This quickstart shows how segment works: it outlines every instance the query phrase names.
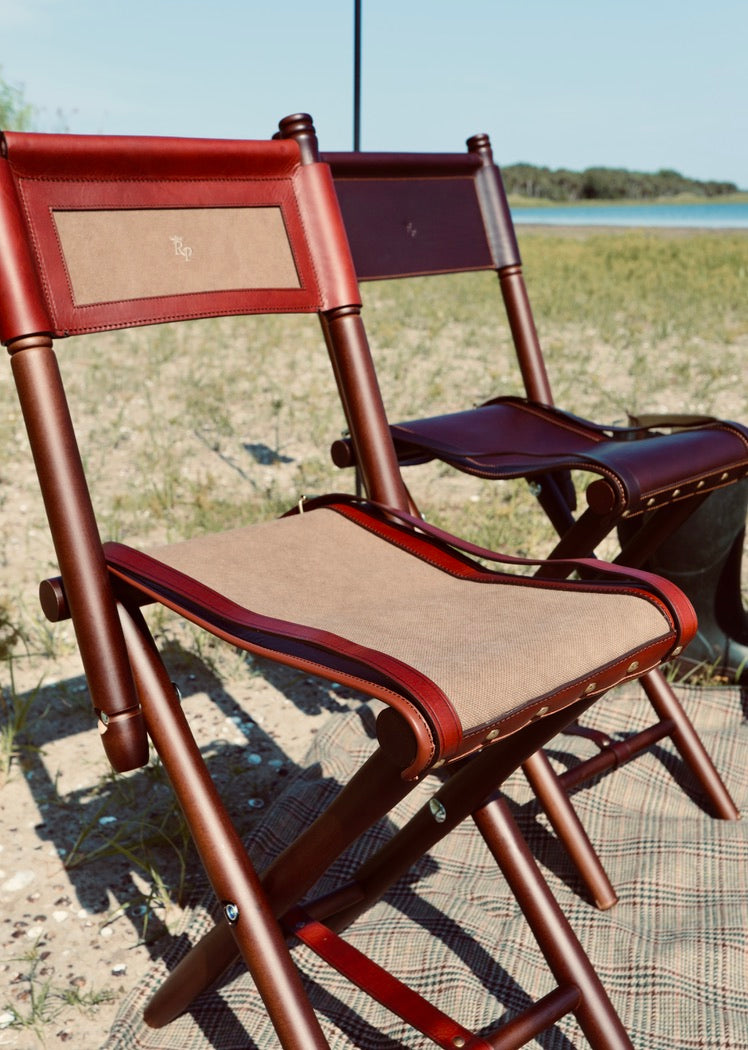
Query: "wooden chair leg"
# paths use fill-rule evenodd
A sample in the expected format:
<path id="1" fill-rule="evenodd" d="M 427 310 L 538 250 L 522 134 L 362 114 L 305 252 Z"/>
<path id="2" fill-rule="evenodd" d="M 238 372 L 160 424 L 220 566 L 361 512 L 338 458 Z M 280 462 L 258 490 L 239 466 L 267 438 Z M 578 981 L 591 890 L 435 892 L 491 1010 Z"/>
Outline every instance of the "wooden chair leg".
<path id="1" fill-rule="evenodd" d="M 651 704 L 661 720 L 670 720 L 675 727 L 670 736 L 675 746 L 707 795 L 718 818 L 729 820 L 739 819 L 740 814 L 687 715 L 661 670 L 655 669 L 641 678 L 642 686 Z"/>
<path id="2" fill-rule="evenodd" d="M 550 821 L 556 833 L 572 860 L 595 906 L 602 910 L 607 910 L 617 902 L 618 897 L 557 774 L 553 769 L 545 752 L 539 750 L 523 764 L 523 772 Z"/>
<path id="3" fill-rule="evenodd" d="M 523 771 L 560 840 L 570 856 L 595 905 L 604 911 L 614 905 L 618 897 L 569 799 L 569 790 L 599 773 L 628 761 L 653 746 L 658 740 L 669 737 L 705 793 L 717 818 L 729 820 L 739 819 L 740 814 L 701 741 L 694 727 L 661 670 L 655 669 L 641 678 L 641 685 L 659 719 L 657 724 L 623 741 L 604 747 L 600 754 L 582 762 L 560 775 L 555 772 L 544 752 L 540 751 L 523 764 Z"/>
<path id="4" fill-rule="evenodd" d="M 580 998 L 574 1013 L 593 1050 L 633 1050 L 632 1044 L 588 958 L 542 876 L 503 799 L 495 797 L 475 812 L 473 817 L 479 830 L 513 892 L 554 976 L 561 986 L 571 984 L 580 990 Z"/>
<path id="5" fill-rule="evenodd" d="M 558 775 L 559 782 L 567 793 L 595 776 L 620 766 L 648 750 L 663 739 L 671 739 L 688 767 L 694 775 L 711 803 L 713 815 L 720 819 L 732 820 L 739 819 L 740 814 L 681 704 L 661 671 L 658 669 L 649 673 L 641 679 L 641 684 L 658 717 L 658 721 L 644 729 L 618 740 L 605 744 L 597 754 L 578 763 Z"/>
<path id="6" fill-rule="evenodd" d="M 188 1009 L 192 1002 L 201 994 L 211 987 L 239 956 L 237 945 L 227 921 L 222 919 L 200 939 L 180 961 L 151 996 L 144 1009 L 144 1020 L 150 1027 L 158 1029 L 166 1026 Z"/>
<path id="7" fill-rule="evenodd" d="M 398 769 L 381 750 L 376 750 L 320 816 L 274 860 L 260 880 L 273 915 L 277 919 L 297 904 L 340 854 L 373 824 L 384 816 L 413 789 L 413 785 L 403 780 Z M 163 1027 L 186 1010 L 194 999 L 218 980 L 221 975 L 239 956 L 230 924 L 224 918 L 195 945 L 166 978 L 147 1004 L 144 1015 L 147 1024 L 155 1028 Z"/>
<path id="8" fill-rule="evenodd" d="M 174 689 L 162 663 L 143 627 L 121 607 L 121 621 L 149 734 L 162 760 L 189 825 L 208 877 L 222 906 L 233 938 L 264 1002 L 282 1045 L 287 1050 L 324 1050 L 329 1047 L 288 950 L 284 936 L 268 904 L 258 877 L 218 795 L 179 705 L 175 702 Z"/>
<path id="9" fill-rule="evenodd" d="M 344 887 L 327 900 L 305 905 L 305 909 L 315 918 L 323 919 L 336 932 L 342 931 L 377 900 L 424 855 L 482 805 L 520 764 L 563 728 L 571 717 L 578 716 L 589 707 L 592 701 L 583 699 L 571 708 L 530 724 L 512 737 L 513 747 L 493 746 L 463 762 L 452 771 L 427 803 L 359 868 L 351 878 L 351 885 L 356 887 L 355 902 L 337 907 L 335 902 L 338 897 L 343 901 L 351 889 Z"/>

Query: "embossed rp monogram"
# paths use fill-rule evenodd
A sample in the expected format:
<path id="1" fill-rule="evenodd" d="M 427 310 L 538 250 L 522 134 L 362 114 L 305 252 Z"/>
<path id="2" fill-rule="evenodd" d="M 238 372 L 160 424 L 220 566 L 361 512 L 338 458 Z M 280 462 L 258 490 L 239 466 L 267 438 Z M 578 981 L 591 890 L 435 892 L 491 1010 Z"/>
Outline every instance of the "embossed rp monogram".
<path id="1" fill-rule="evenodd" d="M 194 250 L 190 247 L 185 245 L 181 236 L 171 236 L 170 241 L 174 244 L 175 254 L 183 257 L 186 261 L 190 261 Z"/>

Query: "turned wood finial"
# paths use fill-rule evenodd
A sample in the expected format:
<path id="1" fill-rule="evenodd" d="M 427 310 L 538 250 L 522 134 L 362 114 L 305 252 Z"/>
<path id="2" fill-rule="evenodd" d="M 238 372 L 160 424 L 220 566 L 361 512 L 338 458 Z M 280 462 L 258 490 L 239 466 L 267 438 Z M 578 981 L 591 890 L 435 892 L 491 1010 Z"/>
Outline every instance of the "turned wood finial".
<path id="1" fill-rule="evenodd" d="M 492 149 L 489 135 L 484 133 L 480 133 L 470 137 L 466 143 L 469 152 L 482 154 L 489 159 L 492 159 Z"/>
<path id="2" fill-rule="evenodd" d="M 293 138 L 298 142 L 301 153 L 302 163 L 314 163 L 319 161 L 319 150 L 317 138 L 312 118 L 308 113 L 298 113 L 283 118 L 279 123 L 279 132 L 277 137 L 284 138 Z"/>

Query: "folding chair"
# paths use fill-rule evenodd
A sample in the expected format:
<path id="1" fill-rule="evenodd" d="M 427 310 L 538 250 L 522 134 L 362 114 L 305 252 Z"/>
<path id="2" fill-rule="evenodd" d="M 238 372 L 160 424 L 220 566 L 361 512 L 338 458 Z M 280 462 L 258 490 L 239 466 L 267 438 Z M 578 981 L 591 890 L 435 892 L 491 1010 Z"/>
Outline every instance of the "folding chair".
<path id="1" fill-rule="evenodd" d="M 572 1011 L 592 1046 L 606 1050 L 632 1045 L 596 974 L 529 854 L 497 790 L 510 772 L 616 683 L 638 676 L 679 652 L 696 628 L 691 606 L 676 587 L 654 576 L 589 560 L 568 562 L 564 570 L 590 579 L 528 577 L 525 565 L 441 533 L 409 514 L 362 324 L 358 288 L 328 167 L 320 162 L 310 117 L 283 120 L 278 140 L 260 142 L 4 134 L 0 162 L 0 337 L 8 349 L 61 573 L 39 588 L 44 613 L 54 622 L 71 616 L 106 754 L 118 772 L 140 767 L 154 745 L 181 805 L 224 918 L 172 973 L 146 1009 L 151 1026 L 167 1024 L 240 953 L 285 1048 L 328 1046 L 286 943 L 296 937 L 441 1047 L 517 1047 Z M 281 312 L 318 313 L 372 499 L 330 495 L 311 500 L 280 519 L 144 550 L 118 542 L 102 543 L 53 346 L 55 339 L 190 318 Z M 256 873 L 204 762 L 142 612 L 154 603 L 238 648 L 351 687 L 383 702 L 376 750 L 331 804 L 265 872 Z M 470 815 L 512 888 L 558 985 L 551 993 L 489 1034 L 478 1037 L 341 940 L 340 933 L 435 843 Z M 436 768 L 435 794 L 413 820 L 336 892 L 318 901 L 307 899 L 314 884 L 344 850 Z"/>
<path id="2" fill-rule="evenodd" d="M 324 153 L 331 168 L 358 277 L 362 281 L 486 270 L 496 271 L 527 397 L 495 397 L 481 406 L 391 426 L 399 462 L 408 466 L 438 460 L 466 473 L 490 480 L 527 478 L 560 539 L 548 558 L 589 557 L 602 539 L 621 525 L 625 541 L 616 562 L 646 568 L 665 542 L 710 493 L 742 481 L 748 472 L 748 429 L 738 424 L 703 418 L 655 418 L 632 427 L 601 426 L 554 407 L 551 388 L 522 273 L 521 259 L 499 169 L 494 163 L 489 137 L 479 134 L 468 140 L 465 154 Z M 642 677 L 642 685 L 658 717 L 655 724 L 618 742 L 581 726 L 599 747 L 599 753 L 558 775 L 543 752 L 531 758 L 523 768 L 558 835 L 573 858 L 595 904 L 610 908 L 618 897 L 568 798 L 573 788 L 670 737 L 705 793 L 717 817 L 734 820 L 739 813 L 664 674 L 657 670 Z M 586 492 L 588 508 L 576 519 L 571 470 L 593 475 Z M 356 466 L 355 442 L 344 438 L 332 445 L 333 460 L 341 467 Z M 666 559 L 651 570 L 668 576 Z"/>

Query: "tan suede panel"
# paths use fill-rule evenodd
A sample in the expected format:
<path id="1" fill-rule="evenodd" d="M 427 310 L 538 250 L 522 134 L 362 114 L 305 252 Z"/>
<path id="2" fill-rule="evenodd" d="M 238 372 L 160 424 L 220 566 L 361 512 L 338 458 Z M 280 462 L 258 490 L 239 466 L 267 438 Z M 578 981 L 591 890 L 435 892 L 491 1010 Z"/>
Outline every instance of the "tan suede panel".
<path id="1" fill-rule="evenodd" d="M 72 287 L 73 298 L 76 306 L 180 294 L 246 289 L 296 288 L 300 286 L 280 207 L 229 207 L 76 211 L 55 210 L 54 217 Z"/>
<path id="2" fill-rule="evenodd" d="M 649 603 L 631 595 L 565 592 L 557 589 L 485 584 L 454 578 L 382 541 L 330 510 L 318 511 L 153 550 L 148 553 L 256 612 L 325 629 L 377 650 L 384 651 L 424 673 L 442 688 L 457 710 L 465 731 L 492 721 L 648 641 L 663 637 L 668 628 L 663 615 Z"/>

